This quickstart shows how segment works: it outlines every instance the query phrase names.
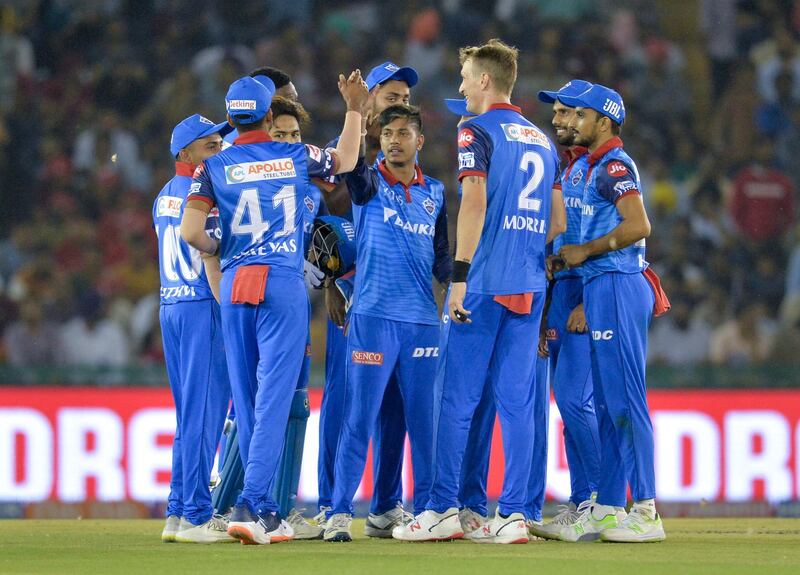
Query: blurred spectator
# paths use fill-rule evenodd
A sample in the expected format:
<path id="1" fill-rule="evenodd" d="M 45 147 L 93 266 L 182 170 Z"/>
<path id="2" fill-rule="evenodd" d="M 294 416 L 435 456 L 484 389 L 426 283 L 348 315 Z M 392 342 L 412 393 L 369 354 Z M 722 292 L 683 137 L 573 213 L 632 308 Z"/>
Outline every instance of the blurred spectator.
<path id="1" fill-rule="evenodd" d="M 757 67 L 757 82 L 758 92 L 762 99 L 769 103 L 777 102 L 778 96 L 776 85 L 776 79 L 783 72 L 789 73 L 792 98 L 796 101 L 800 101 L 800 47 L 795 38 L 793 31 L 781 22 L 775 28 L 772 38 L 753 49 L 753 59 Z"/>
<path id="2" fill-rule="evenodd" d="M 78 315 L 67 321 L 60 331 L 60 340 L 63 351 L 63 360 L 67 365 L 82 366 L 125 366 L 130 359 L 128 338 L 118 324 L 106 318 L 104 301 L 98 293 L 89 291 L 83 294 L 78 304 Z"/>
<path id="3" fill-rule="evenodd" d="M 792 74 L 785 69 L 777 75 L 775 79 L 776 98 L 774 102 L 765 102 L 758 108 L 756 116 L 757 126 L 761 134 L 773 138 L 790 128 L 796 103 L 792 94 Z"/>
<path id="4" fill-rule="evenodd" d="M 724 323 L 713 332 L 710 342 L 710 359 L 714 364 L 735 366 L 762 363 L 768 358 L 771 352 L 774 338 L 774 325 L 767 319 L 763 304 L 754 302 L 743 307 L 736 317 Z"/>
<path id="5" fill-rule="evenodd" d="M 738 230 L 749 240 L 760 243 L 778 239 L 791 227 L 795 220 L 795 187 L 786 175 L 775 167 L 773 142 L 765 139 L 760 141 L 756 147 L 752 162 L 734 175 L 731 205 L 731 213 Z"/>
<path id="6" fill-rule="evenodd" d="M 14 7 L 10 5 L 5 5 L 0 8 L 0 60 L 3 64 L 0 68 L 0 114 L 9 109 L 13 102 L 19 80 L 32 77 L 35 70 L 35 61 L 33 45 L 29 38 L 19 33 L 20 24 Z"/>
<path id="7" fill-rule="evenodd" d="M 709 355 L 709 342 L 712 331 L 711 327 L 702 316 L 692 314 L 692 309 L 685 299 L 675 300 L 669 314 L 654 321 L 648 340 L 648 362 L 674 366 L 682 366 L 706 362 Z"/>
<path id="8" fill-rule="evenodd" d="M 712 94 L 715 99 L 723 93 L 728 84 L 734 68 L 737 52 L 736 39 L 737 27 L 736 23 L 737 17 L 736 0 L 701 0 L 701 30 L 705 34 L 712 74 Z"/>
<path id="9" fill-rule="evenodd" d="M 58 363 L 61 357 L 58 325 L 46 318 L 41 304 L 34 299 L 25 299 L 19 307 L 19 319 L 8 326 L 3 335 L 7 359 L 8 363 L 13 366 L 33 366 L 50 365 Z"/>

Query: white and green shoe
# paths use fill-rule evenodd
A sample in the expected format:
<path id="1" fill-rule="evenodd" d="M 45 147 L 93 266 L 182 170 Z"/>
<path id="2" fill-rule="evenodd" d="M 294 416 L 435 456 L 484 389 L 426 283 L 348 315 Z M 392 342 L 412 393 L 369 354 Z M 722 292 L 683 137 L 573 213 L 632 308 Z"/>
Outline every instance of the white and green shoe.
<path id="1" fill-rule="evenodd" d="M 168 543 L 175 542 L 175 538 L 180 526 L 180 516 L 171 515 L 166 518 L 165 525 L 161 535 L 162 542 Z"/>
<path id="2" fill-rule="evenodd" d="M 601 540 L 609 542 L 632 543 L 657 542 L 665 540 L 666 536 L 660 516 L 656 513 L 652 516 L 645 510 L 634 505 L 630 513 L 617 527 L 605 529 L 600 536 Z"/>
<path id="3" fill-rule="evenodd" d="M 593 504 L 574 522 L 561 528 L 559 535 L 559 540 L 569 542 L 578 542 L 595 541 L 599 539 L 602 532 L 608 529 L 617 528 L 619 524 L 626 516 L 624 509 L 601 505 Z"/>
<path id="4" fill-rule="evenodd" d="M 566 505 L 559 505 L 558 512 L 550 522 L 543 524 L 540 521 L 538 524 L 534 523 L 529 526 L 529 531 L 531 535 L 546 539 L 555 540 L 560 539 L 561 532 L 564 527 L 570 525 L 579 519 L 588 508 L 594 503 L 594 499 L 589 499 L 576 506 L 573 501 Z"/>

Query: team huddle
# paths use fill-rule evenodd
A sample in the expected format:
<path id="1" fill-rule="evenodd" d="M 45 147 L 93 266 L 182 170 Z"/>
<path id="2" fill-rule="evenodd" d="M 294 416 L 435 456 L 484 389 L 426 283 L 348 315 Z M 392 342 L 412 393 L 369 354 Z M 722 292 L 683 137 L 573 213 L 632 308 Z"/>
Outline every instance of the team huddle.
<path id="1" fill-rule="evenodd" d="M 421 111 L 408 103 L 419 78 L 415 70 L 385 62 L 363 79 L 358 69 L 337 82 L 347 109 L 340 135 L 323 148 L 302 143 L 302 128 L 309 118 L 287 73 L 265 67 L 231 84 L 226 96 L 227 122 L 216 124 L 197 114 L 176 125 L 169 148 L 176 161 L 175 177 L 162 189 L 152 209 L 161 265 L 161 323 L 168 374 L 178 417 L 164 541 L 260 544 L 302 539 L 350 542 L 354 500 L 372 442 L 374 489 L 364 534 L 407 541 L 440 541 L 464 538 L 480 543 L 525 543 L 532 540 L 643 542 L 664 540 L 666 534 L 656 509 L 652 427 L 646 402 L 645 365 L 648 325 L 670 305 L 645 257 L 645 239 L 650 233 L 638 172 L 619 139 L 626 109 L 618 92 L 579 79 L 537 96 L 552 107 L 555 142 L 510 103 L 517 76 L 517 50 L 493 39 L 482 46 L 460 49 L 462 99 L 445 100 L 457 120 L 459 207 L 454 257 L 449 247 L 445 185 L 421 171 L 425 139 Z M 308 410 L 307 388 L 310 370 L 309 289 L 323 289 L 328 317 L 324 395 L 320 413 L 318 515 L 307 520 L 295 506 Z M 550 384 L 561 414 L 571 483 L 571 499 L 550 522 L 543 523 Z M 494 516 L 489 515 L 486 488 L 494 418 L 500 421 L 505 464 L 503 487 Z M 402 470 L 406 435 L 411 443 L 413 514 L 403 509 Z M 220 480 L 211 493 L 208 486 L 218 448 Z M 567 151 L 563 167 L 556 142 Z M 634 504 L 626 512 L 629 487 Z M 446 293 L 441 314 L 436 302 Z"/>

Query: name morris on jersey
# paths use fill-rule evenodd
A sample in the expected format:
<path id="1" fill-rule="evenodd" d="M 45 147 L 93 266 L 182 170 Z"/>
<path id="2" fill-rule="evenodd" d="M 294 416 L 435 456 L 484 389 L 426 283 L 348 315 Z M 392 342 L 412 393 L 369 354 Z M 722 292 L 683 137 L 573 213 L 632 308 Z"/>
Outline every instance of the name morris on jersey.
<path id="1" fill-rule="evenodd" d="M 391 208 L 384 207 L 384 223 L 391 223 L 407 232 L 433 237 L 435 234 L 435 226 L 428 224 L 412 223 L 401 219 L 397 211 Z"/>
<path id="2" fill-rule="evenodd" d="M 505 230 L 512 230 L 533 232 L 541 234 L 546 234 L 546 221 L 535 217 L 515 215 L 507 215 L 504 217 L 503 228 Z"/>

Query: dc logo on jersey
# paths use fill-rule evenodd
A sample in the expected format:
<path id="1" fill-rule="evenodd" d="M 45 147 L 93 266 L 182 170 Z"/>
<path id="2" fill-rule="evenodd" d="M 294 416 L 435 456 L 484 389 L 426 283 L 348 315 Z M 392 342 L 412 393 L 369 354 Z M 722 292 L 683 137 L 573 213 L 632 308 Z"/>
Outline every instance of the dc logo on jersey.
<path id="1" fill-rule="evenodd" d="M 458 154 L 459 164 L 459 169 L 474 168 L 475 164 L 473 152 L 463 152 Z"/>
<path id="2" fill-rule="evenodd" d="M 316 146 L 310 145 L 305 145 L 312 159 L 317 162 L 321 162 L 322 156 L 322 150 Z"/>
<path id="3" fill-rule="evenodd" d="M 580 181 L 581 181 L 583 177 L 583 173 L 582 170 L 578 170 L 577 172 L 573 174 L 571 179 L 571 183 L 573 186 L 577 186 Z"/>
<path id="4" fill-rule="evenodd" d="M 157 217 L 165 216 L 170 217 L 180 217 L 181 208 L 183 199 L 181 198 L 170 196 L 163 196 L 158 199 L 157 208 Z"/>
<path id="5" fill-rule="evenodd" d="M 305 196 L 304 199 L 304 203 L 308 210 L 313 214 L 315 210 L 315 204 L 313 200 L 307 196 Z"/>
<path id="6" fill-rule="evenodd" d="M 605 341 L 609 341 L 613 338 L 614 334 L 613 330 L 605 330 L 601 331 L 597 330 L 591 332 L 592 338 L 593 340 L 598 341 L 602 340 Z"/>
<path id="7" fill-rule="evenodd" d="M 627 168 L 622 162 L 614 161 L 609 163 L 607 167 L 607 172 L 610 176 L 615 177 L 620 177 L 626 175 L 628 172 Z"/>
<path id="8" fill-rule="evenodd" d="M 466 147 L 470 145 L 474 142 L 474 133 L 468 128 L 464 128 L 459 132 L 458 137 L 458 147 Z"/>
<path id="9" fill-rule="evenodd" d="M 425 198 L 422 203 L 423 208 L 424 208 L 429 215 L 433 216 L 436 208 L 436 204 L 429 198 Z"/>

